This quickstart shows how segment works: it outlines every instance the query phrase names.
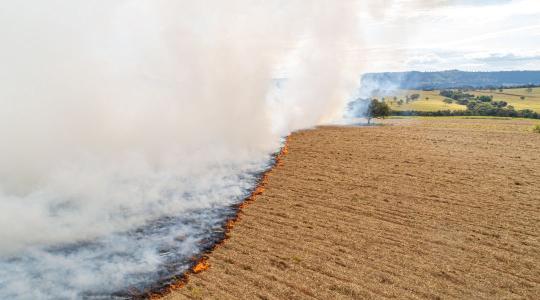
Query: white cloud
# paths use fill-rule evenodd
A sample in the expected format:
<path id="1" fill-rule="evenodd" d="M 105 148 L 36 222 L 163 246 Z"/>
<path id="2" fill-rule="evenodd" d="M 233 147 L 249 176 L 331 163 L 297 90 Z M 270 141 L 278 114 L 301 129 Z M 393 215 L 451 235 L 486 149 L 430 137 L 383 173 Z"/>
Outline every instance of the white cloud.
<path id="1" fill-rule="evenodd" d="M 434 64 L 441 63 L 443 60 L 440 56 L 434 53 L 424 53 L 426 54 L 421 54 L 410 57 L 406 62 L 409 65 L 421 65 Z"/>
<path id="2" fill-rule="evenodd" d="M 446 1 L 446 5 L 432 5 L 427 9 L 412 5 L 410 1 L 395 1 L 382 18 L 378 18 L 365 23 L 363 30 L 366 34 L 366 47 L 358 49 L 377 57 L 367 58 L 370 71 L 404 70 L 409 69 L 429 70 L 465 67 L 472 69 L 486 70 L 540 68 L 540 60 L 535 49 L 540 49 L 540 23 L 540 1 L 534 0 L 488 1 L 454 1 Z"/>

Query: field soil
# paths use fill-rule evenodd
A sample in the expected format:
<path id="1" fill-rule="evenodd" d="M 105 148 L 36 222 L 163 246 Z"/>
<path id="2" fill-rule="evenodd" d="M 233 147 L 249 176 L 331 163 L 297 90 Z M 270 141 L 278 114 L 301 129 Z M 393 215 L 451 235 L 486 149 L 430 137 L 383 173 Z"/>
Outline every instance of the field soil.
<path id="1" fill-rule="evenodd" d="M 265 191 L 244 209 L 228 240 L 209 255 L 210 269 L 191 276 L 187 285 L 169 295 L 165 299 L 360 299 L 368 298 L 477 299 L 540 299 L 540 134 L 530 131 L 535 122 L 527 120 L 428 118 L 385 121 L 385 126 L 355 127 L 325 127 L 294 133 L 289 139 L 289 152 L 269 176 Z"/>

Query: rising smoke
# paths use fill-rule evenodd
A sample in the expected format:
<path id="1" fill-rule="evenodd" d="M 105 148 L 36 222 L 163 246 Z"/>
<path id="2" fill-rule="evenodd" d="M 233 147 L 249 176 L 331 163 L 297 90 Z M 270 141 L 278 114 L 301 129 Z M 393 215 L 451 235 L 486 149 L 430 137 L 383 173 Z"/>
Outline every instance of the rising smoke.
<path id="1" fill-rule="evenodd" d="M 293 130 L 309 127 L 339 117 L 356 84 L 361 67 L 351 61 L 351 45 L 359 43 L 359 12 L 366 8 L 366 1 L 343 0 L 320 3 L 301 0 L 274 1 L 238 0 L 225 1 L 149 0 L 49 0 L 21 0 L 5 3 L 0 11 L 0 63 L 0 135 L 2 139 L 0 157 L 0 298 L 42 299 L 80 298 L 92 292 L 110 293 L 144 281 L 158 279 L 156 273 L 164 262 L 163 245 L 169 245 L 184 258 L 194 255 L 209 229 L 219 227 L 223 219 L 220 210 L 243 199 L 256 182 L 256 174 L 268 167 L 270 155 L 280 147 L 280 138 Z M 276 77 L 285 77 L 284 83 L 276 87 Z"/>
<path id="2" fill-rule="evenodd" d="M 109 1 L 53 1 L 46 4 L 29 0 L 7 5 L 1 13 L 3 37 L 0 100 L 3 108 L 0 112 L 2 144 L 0 179 L 2 191 L 2 228 L 10 228 L 9 232 L 0 232 L 0 252 L 16 251 L 35 243 L 60 242 L 91 237 L 113 230 L 124 229 L 172 209 L 153 205 L 168 184 L 176 185 L 176 177 L 197 173 L 211 165 L 249 161 L 263 157 L 278 147 L 279 137 L 291 130 L 313 125 L 337 113 L 322 99 L 339 100 L 344 94 L 333 95 L 343 78 L 334 74 L 342 68 L 333 66 L 339 50 L 328 35 L 333 22 L 354 11 L 346 0 L 339 8 L 306 7 L 303 1 L 275 1 L 271 4 L 258 1 L 207 1 L 197 4 L 186 1 Z M 321 49 L 305 63 L 300 56 L 293 63 L 300 61 L 300 73 L 292 74 L 283 92 L 290 100 L 266 101 L 275 67 L 300 38 Z M 272 120 L 280 117 L 283 121 L 281 127 L 272 126 Z M 277 101 L 282 106 L 277 117 L 272 107 Z M 310 26 L 320 18 L 324 21 L 320 28 Z M 301 112 L 302 122 L 287 111 Z M 112 210 L 124 211 L 122 216 L 106 213 Z"/>

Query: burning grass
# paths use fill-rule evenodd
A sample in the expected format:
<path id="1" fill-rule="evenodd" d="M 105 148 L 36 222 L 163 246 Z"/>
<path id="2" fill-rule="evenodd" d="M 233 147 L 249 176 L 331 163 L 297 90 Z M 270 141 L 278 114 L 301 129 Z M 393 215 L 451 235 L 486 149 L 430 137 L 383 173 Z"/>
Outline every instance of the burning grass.
<path id="1" fill-rule="evenodd" d="M 197 265 L 196 265 L 192 268 L 192 272 L 196 274 L 204 271 L 208 270 L 210 266 L 208 262 L 208 258 L 207 257 L 203 257 L 198 261 Z"/>
<path id="2" fill-rule="evenodd" d="M 174 291 L 185 287 L 191 274 L 197 274 L 206 271 L 211 267 L 208 256 L 214 249 L 223 245 L 230 236 L 230 232 L 241 219 L 242 211 L 253 202 L 255 201 L 257 197 L 263 193 L 268 182 L 268 178 L 275 166 L 278 166 L 282 164 L 282 157 L 288 154 L 288 149 L 289 137 L 288 137 L 279 153 L 276 154 L 274 158 L 274 165 L 265 172 L 262 175 L 256 187 L 250 195 L 241 203 L 235 206 L 236 214 L 223 225 L 224 233 L 223 238 L 219 240 L 208 250 L 198 258 L 194 257 L 192 267 L 181 276 L 175 279 L 170 283 L 164 284 L 147 294 L 138 295 L 134 292 L 131 296 L 135 299 L 160 299 L 164 296 Z"/>

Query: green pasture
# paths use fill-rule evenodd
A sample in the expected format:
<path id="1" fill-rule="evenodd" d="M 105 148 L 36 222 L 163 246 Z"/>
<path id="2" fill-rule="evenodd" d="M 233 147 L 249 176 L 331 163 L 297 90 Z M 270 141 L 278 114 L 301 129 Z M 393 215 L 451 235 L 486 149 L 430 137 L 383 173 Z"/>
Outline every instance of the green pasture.
<path id="1" fill-rule="evenodd" d="M 401 111 L 406 111 L 410 110 L 421 111 L 458 110 L 466 110 L 465 106 L 454 103 L 449 104 L 444 102 L 445 97 L 439 95 L 439 90 L 430 91 L 412 90 L 399 90 L 392 94 L 380 95 L 375 96 L 381 101 L 384 97 L 385 102 L 389 104 L 392 110 Z M 517 110 L 529 109 L 540 112 L 540 87 L 536 87 L 529 93 L 526 88 L 515 88 L 503 89 L 502 92 L 498 90 L 475 90 L 466 92 L 477 96 L 484 95 L 493 96 L 493 101 L 506 101 L 508 105 L 512 105 Z M 407 95 L 412 95 L 419 94 L 419 99 L 405 103 Z M 400 99 L 404 101 L 400 106 L 398 103 Z"/>

